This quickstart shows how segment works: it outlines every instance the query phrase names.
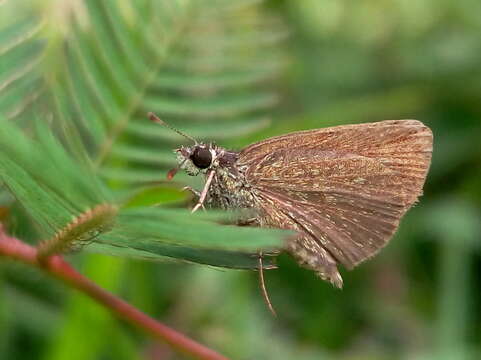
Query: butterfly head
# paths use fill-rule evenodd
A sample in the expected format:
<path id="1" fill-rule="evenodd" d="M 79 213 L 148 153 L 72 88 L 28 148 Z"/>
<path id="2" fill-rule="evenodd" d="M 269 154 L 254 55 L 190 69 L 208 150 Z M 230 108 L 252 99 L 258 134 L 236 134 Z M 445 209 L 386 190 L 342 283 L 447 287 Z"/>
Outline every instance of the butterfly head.
<path id="1" fill-rule="evenodd" d="M 148 114 L 150 120 L 156 123 L 166 127 L 172 130 L 187 139 L 192 141 L 195 144 L 191 146 L 184 146 L 174 151 L 177 153 L 178 166 L 168 172 L 167 177 L 169 180 L 173 178 L 178 170 L 179 169 L 184 169 L 188 175 L 195 176 L 201 173 L 206 173 L 209 169 L 213 169 L 219 165 L 218 158 L 224 154 L 224 150 L 212 144 L 205 144 L 197 142 L 197 140 L 166 123 L 162 120 L 152 113 Z"/>
<path id="2" fill-rule="evenodd" d="M 185 170 L 188 175 L 195 176 L 202 172 L 206 172 L 207 170 L 216 166 L 217 162 L 218 152 L 215 146 L 203 144 L 196 144 L 188 147 L 182 147 L 176 150 L 178 163 L 180 168 Z"/>

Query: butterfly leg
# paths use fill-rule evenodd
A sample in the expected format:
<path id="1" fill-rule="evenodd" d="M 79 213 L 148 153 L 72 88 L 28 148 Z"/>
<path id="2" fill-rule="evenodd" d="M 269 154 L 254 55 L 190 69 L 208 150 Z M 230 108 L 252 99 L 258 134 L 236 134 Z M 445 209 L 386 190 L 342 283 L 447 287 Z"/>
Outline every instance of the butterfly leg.
<path id="1" fill-rule="evenodd" d="M 259 222 L 257 218 L 249 218 L 247 219 L 239 219 L 237 223 L 238 226 L 259 226 Z"/>
<path id="2" fill-rule="evenodd" d="M 200 192 L 196 190 L 189 186 L 186 186 L 181 189 L 183 191 L 189 191 L 197 197 L 199 198 L 201 194 Z"/>
<path id="3" fill-rule="evenodd" d="M 198 191 L 189 186 L 186 186 L 181 189 L 183 191 L 190 191 L 195 197 L 200 198 L 201 193 Z M 201 206 L 204 211 L 206 210 L 203 204 Z"/>
<path id="4" fill-rule="evenodd" d="M 274 317 L 278 316 L 277 315 L 275 310 L 273 307 L 269 297 L 265 283 L 263 269 L 263 259 L 262 261 L 263 256 L 262 252 L 259 252 L 259 256 L 258 260 L 259 264 L 259 285 L 265 302 L 268 308 Z"/>
<path id="5" fill-rule="evenodd" d="M 216 171 L 212 170 L 208 173 L 207 179 L 205 185 L 201 193 L 200 194 L 198 202 L 194 207 L 191 212 L 192 214 L 196 211 L 201 207 L 202 207 L 205 200 L 214 176 Z"/>

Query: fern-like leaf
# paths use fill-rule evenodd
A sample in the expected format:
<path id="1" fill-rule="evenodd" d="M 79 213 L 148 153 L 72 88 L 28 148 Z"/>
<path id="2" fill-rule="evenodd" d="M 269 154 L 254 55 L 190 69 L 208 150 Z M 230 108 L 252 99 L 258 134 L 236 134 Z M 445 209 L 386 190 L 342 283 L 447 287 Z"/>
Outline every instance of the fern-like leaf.
<path id="1" fill-rule="evenodd" d="M 0 179 L 23 206 L 39 227 L 41 237 L 46 240 L 40 246 L 41 256 L 46 256 L 80 247 L 90 242 L 96 243 L 91 250 L 126 256 L 156 259 L 175 259 L 234 268 L 254 268 L 258 266 L 255 254 L 262 249 L 272 249 L 280 247 L 285 231 L 249 228 L 215 224 L 220 220 L 226 221 L 226 213 L 212 213 L 193 215 L 188 211 L 150 207 L 125 208 L 118 212 L 111 193 L 89 168 L 73 160 L 44 124 L 37 123 L 35 139 L 28 138 L 15 126 L 3 120 L 0 124 L 2 131 L 0 135 Z M 273 266 L 267 262 L 266 267 Z"/>
<path id="2" fill-rule="evenodd" d="M 184 0 L 180 1 L 152 1 L 148 11 L 140 4 L 129 13 L 131 17 L 142 22 L 142 26 L 132 26 L 131 19 L 124 15 L 118 2 L 110 1 L 85 1 L 89 23 L 87 29 L 74 20 L 67 46 L 68 52 L 65 75 L 59 83 L 58 94 L 67 93 L 69 101 L 62 106 L 66 123 L 75 118 L 77 131 L 84 135 L 85 143 L 90 150 L 89 156 L 97 170 L 109 182 L 123 187 L 163 179 L 158 170 L 169 168 L 175 160 L 171 150 L 185 140 L 168 130 L 148 121 L 145 114 L 150 111 L 156 112 L 166 121 L 198 138 L 224 141 L 259 130 L 269 124 L 265 111 L 277 102 L 277 96 L 269 88 L 268 83 L 279 71 L 283 62 L 275 46 L 285 34 L 280 24 L 264 16 L 256 2 L 219 0 L 209 1 Z"/>

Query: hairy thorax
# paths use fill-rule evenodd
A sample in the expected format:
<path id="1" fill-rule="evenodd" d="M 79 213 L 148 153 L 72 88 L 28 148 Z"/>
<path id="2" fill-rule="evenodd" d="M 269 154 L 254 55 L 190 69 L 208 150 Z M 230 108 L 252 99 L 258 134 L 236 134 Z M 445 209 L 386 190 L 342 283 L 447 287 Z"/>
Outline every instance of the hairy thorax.
<path id="1" fill-rule="evenodd" d="M 231 209 L 254 208 L 256 202 L 253 190 L 247 182 L 242 171 L 234 171 L 229 168 L 221 167 L 216 170 L 209 192 L 208 203 L 213 207 L 218 207 L 227 210 Z"/>
<path id="2" fill-rule="evenodd" d="M 237 209 L 256 208 L 256 198 L 252 187 L 246 179 L 244 168 L 238 166 L 238 153 L 226 150 L 221 148 L 217 148 L 220 154 L 216 162 L 215 174 L 212 180 L 212 183 L 209 189 L 207 200 L 210 206 L 228 210 Z"/>

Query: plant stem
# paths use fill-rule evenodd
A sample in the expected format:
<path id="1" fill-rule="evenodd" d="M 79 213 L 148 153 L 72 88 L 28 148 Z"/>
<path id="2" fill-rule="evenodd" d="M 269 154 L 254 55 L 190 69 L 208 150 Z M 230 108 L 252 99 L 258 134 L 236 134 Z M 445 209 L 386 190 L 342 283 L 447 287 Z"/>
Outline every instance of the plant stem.
<path id="1" fill-rule="evenodd" d="M 32 266 L 40 268 L 70 286 L 82 292 L 98 302 L 102 304 L 119 317 L 129 322 L 142 329 L 155 338 L 166 342 L 176 349 L 197 359 L 208 360 L 228 360 L 227 358 L 161 323 L 150 317 L 128 303 L 101 288 L 90 280 L 79 273 L 64 260 L 61 256 L 55 255 L 39 262 L 37 257 L 38 253 L 37 249 L 15 238 L 6 235 L 0 223 L 0 257 L 4 257 L 19 261 Z"/>

